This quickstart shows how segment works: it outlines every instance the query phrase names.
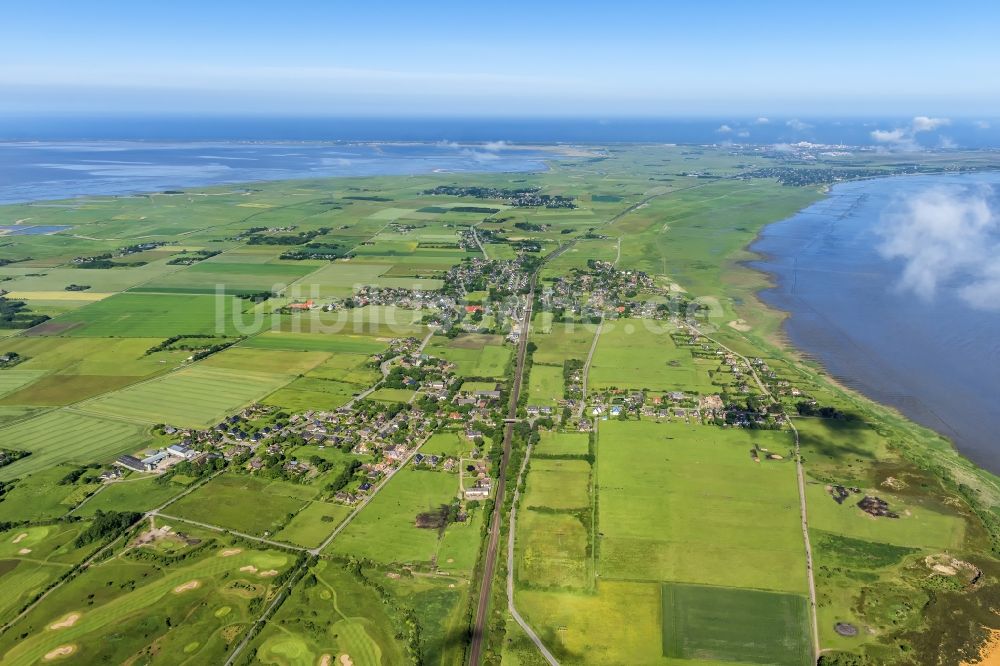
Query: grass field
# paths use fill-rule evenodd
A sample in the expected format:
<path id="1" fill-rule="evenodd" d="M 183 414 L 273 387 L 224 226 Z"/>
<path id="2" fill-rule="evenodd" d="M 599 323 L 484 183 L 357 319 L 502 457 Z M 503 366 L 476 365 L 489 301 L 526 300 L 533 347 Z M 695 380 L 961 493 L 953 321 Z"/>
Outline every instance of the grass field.
<path id="1" fill-rule="evenodd" d="M 93 337 L 111 337 L 164 338 L 175 334 L 234 335 L 244 326 L 247 330 L 259 330 L 265 328 L 269 319 L 266 315 L 255 325 L 251 315 L 242 316 L 243 301 L 229 296 L 123 293 L 85 306 L 37 327 L 31 332 Z"/>
<path id="2" fill-rule="evenodd" d="M 405 309 L 393 306 L 364 306 L 366 307 L 336 310 L 331 312 L 313 311 L 280 317 L 278 323 L 281 331 L 297 333 L 366 335 L 387 338 L 415 336 L 419 337 L 426 334 L 426 328 L 419 323 L 424 313 L 418 310 Z"/>
<path id="3" fill-rule="evenodd" d="M 542 365 L 537 363 L 532 365 L 529 377 L 528 403 L 532 405 L 545 406 L 553 406 L 563 398 L 563 368 L 559 366 Z"/>
<path id="4" fill-rule="evenodd" d="M 590 349 L 596 329 L 596 325 L 587 324 L 545 323 L 545 313 L 540 313 L 534 320 L 531 339 L 538 347 L 533 356 L 535 363 L 547 363 L 561 366 L 564 361 L 571 358 L 585 360 Z"/>
<path id="5" fill-rule="evenodd" d="M 718 392 L 706 371 L 696 364 L 687 350 L 677 348 L 670 337 L 670 328 L 662 322 L 647 320 L 633 320 L 623 319 L 608 323 L 602 330 L 589 374 L 591 388 L 600 389 L 611 387 L 660 391 L 681 391 L 699 394 L 708 394 Z"/>
<path id="6" fill-rule="evenodd" d="M 599 571 L 602 578 L 647 579 L 793 592 L 805 591 L 806 576 L 794 465 L 788 461 L 753 462 L 749 453 L 754 443 L 785 455 L 792 441 L 788 433 L 768 431 L 753 432 L 678 424 L 602 421 L 597 448 L 597 470 L 600 541 Z"/>
<path id="7" fill-rule="evenodd" d="M 331 380 L 303 377 L 296 380 L 272 393 L 262 400 L 263 404 L 279 406 L 285 409 L 299 412 L 311 409 L 335 409 L 349 402 L 353 396 L 364 390 L 366 386 Z"/>
<path id="8" fill-rule="evenodd" d="M 159 483 L 156 477 L 134 474 L 125 480 L 108 484 L 82 506 L 74 515 L 91 516 L 98 510 L 109 511 L 129 511 L 142 512 L 156 508 L 183 491 L 184 487 L 174 483 Z"/>
<path id="9" fill-rule="evenodd" d="M 401 403 L 408 403 L 415 394 L 415 391 L 408 389 L 380 388 L 369 395 L 368 399 L 382 402 Z"/>
<path id="10" fill-rule="evenodd" d="M 262 291 L 281 292 L 292 282 L 307 275 L 316 267 L 294 263 L 239 263 L 209 260 L 197 263 L 184 269 L 152 280 L 142 285 L 143 291 L 153 291 L 162 290 L 169 293 L 188 290 L 195 294 L 214 293 L 220 288 L 228 293 L 258 292 Z"/>
<path id="11" fill-rule="evenodd" d="M 471 334 L 462 335 L 450 340 L 435 337 L 426 348 L 426 353 L 456 363 L 458 376 L 465 377 L 501 378 L 505 372 L 512 358 L 512 350 L 502 345 L 502 337 Z"/>
<path id="12" fill-rule="evenodd" d="M 289 375 L 262 372 L 226 370 L 199 364 L 164 377 L 152 380 L 81 404 L 77 408 L 88 413 L 150 423 L 167 423 L 182 427 L 206 427 L 248 403 L 258 400 L 289 381 Z"/>
<path id="13" fill-rule="evenodd" d="M 753 590 L 674 584 L 664 584 L 662 588 L 663 654 L 671 658 L 806 666 L 812 663 L 812 650 L 809 632 L 807 600 L 801 596 Z"/>
<path id="14" fill-rule="evenodd" d="M 856 504 L 865 494 L 848 497 L 843 504 L 837 504 L 826 489 L 825 484 L 809 483 L 806 490 L 811 528 L 823 530 L 855 538 L 901 546 L 920 547 L 950 550 L 959 549 L 964 545 L 965 523 L 961 517 L 942 506 L 930 507 L 892 493 L 883 488 L 864 491 L 888 502 L 891 510 L 899 514 L 897 519 L 875 518 L 863 512 Z"/>
<path id="15" fill-rule="evenodd" d="M 532 589 L 573 588 L 590 588 L 593 574 L 589 552 L 590 535 L 586 527 L 577 515 L 562 513 L 544 513 L 528 509 L 519 513 L 517 528 L 517 580 L 519 585 Z"/>
<path id="16" fill-rule="evenodd" d="M 351 512 L 351 508 L 345 505 L 322 502 L 310 502 L 306 507 L 296 514 L 294 518 L 274 537 L 278 540 L 306 547 L 318 547 L 322 542 L 344 519 Z"/>
<path id="17" fill-rule="evenodd" d="M 116 456 L 140 448 L 148 438 L 145 428 L 136 424 L 63 410 L 43 414 L 0 430 L 0 440 L 20 449 L 31 451 L 32 455 L 0 469 L 0 482 L 20 476 L 33 473 L 64 462 L 83 463 L 108 462 Z"/>
<path id="18" fill-rule="evenodd" d="M 449 456 L 457 457 L 462 456 L 468 456 L 475 446 L 463 435 L 457 432 L 437 432 L 426 442 L 422 448 L 423 453 L 432 455 Z"/>
<path id="19" fill-rule="evenodd" d="M 305 507 L 309 498 L 315 494 L 315 490 L 281 481 L 270 481 L 243 474 L 227 473 L 217 477 L 169 507 L 170 514 L 200 522 L 221 526 L 258 536 L 273 535 L 282 529 L 291 519 L 294 514 Z"/>
<path id="20" fill-rule="evenodd" d="M 57 465 L 37 472 L 20 480 L 13 489 L 4 494 L 0 507 L 0 522 L 16 522 L 24 520 L 38 521 L 59 518 L 63 516 L 89 493 L 99 488 L 98 484 L 61 484 L 60 482 L 66 474 L 72 471 L 75 467 L 67 465 Z"/>
<path id="21" fill-rule="evenodd" d="M 454 531 L 458 538 L 453 549 L 444 546 L 444 536 L 436 529 L 417 528 L 414 524 L 419 513 L 436 510 L 456 497 L 458 492 L 458 475 L 432 471 L 420 471 L 407 467 L 397 473 L 370 503 L 331 544 L 328 551 L 333 554 L 366 557 L 381 563 L 410 563 L 428 565 L 435 562 L 442 567 L 447 565 L 447 559 L 455 559 L 450 550 L 464 550 L 467 542 L 478 545 L 478 532 L 474 526 L 457 524 L 447 528 L 445 532 Z"/>
<path id="22" fill-rule="evenodd" d="M 243 342 L 241 346 L 252 349 L 309 351 L 368 355 L 380 352 L 387 347 L 387 341 L 368 335 L 305 333 L 277 331 L 268 331 Z"/>
<path id="23" fill-rule="evenodd" d="M 531 464 L 526 491 L 522 502 L 525 507 L 546 507 L 552 509 L 582 509 L 590 506 L 589 490 L 591 466 L 586 460 L 563 460 L 533 459 Z"/>
<path id="24" fill-rule="evenodd" d="M 539 442 L 535 448 L 535 453 L 550 456 L 581 456 L 589 453 L 589 433 L 561 432 L 543 432 Z"/>
<path id="25" fill-rule="evenodd" d="M 571 591 L 518 590 L 516 597 L 518 608 L 561 663 L 628 664 L 669 664 L 662 654 L 661 584 L 652 583 L 598 580 L 596 594 Z"/>

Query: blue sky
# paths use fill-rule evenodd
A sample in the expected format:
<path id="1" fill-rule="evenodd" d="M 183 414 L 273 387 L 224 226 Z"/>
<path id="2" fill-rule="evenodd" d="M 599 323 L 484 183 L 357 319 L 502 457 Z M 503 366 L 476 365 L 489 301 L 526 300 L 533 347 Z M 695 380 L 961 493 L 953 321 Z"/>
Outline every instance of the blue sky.
<path id="1" fill-rule="evenodd" d="M 1000 8 L 996 3 L 854 2 L 604 2 L 433 2 L 230 2 L 223 0 L 148 2 L 83 2 L 34 0 L 9 4 L 0 23 L 0 113 L 191 113 L 328 115 L 650 116 L 743 114 L 822 115 L 907 115 L 1000 116 L 1000 43 L 995 34 Z"/>

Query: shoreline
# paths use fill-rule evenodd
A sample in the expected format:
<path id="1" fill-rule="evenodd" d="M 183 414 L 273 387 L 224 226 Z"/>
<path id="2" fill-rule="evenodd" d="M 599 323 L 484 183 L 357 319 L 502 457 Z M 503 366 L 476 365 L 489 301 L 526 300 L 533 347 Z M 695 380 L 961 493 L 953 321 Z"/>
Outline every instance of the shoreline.
<path id="1" fill-rule="evenodd" d="M 788 329 L 790 322 L 797 313 L 765 300 L 765 292 L 779 292 L 785 284 L 785 278 L 777 273 L 763 268 L 759 264 L 782 258 L 774 253 L 753 249 L 763 238 L 764 232 L 773 225 L 786 222 L 814 206 L 829 199 L 838 185 L 866 181 L 892 180 L 912 176 L 911 174 L 859 179 L 823 187 L 821 198 L 785 218 L 767 223 L 759 228 L 751 241 L 741 249 L 750 257 L 734 262 L 742 268 L 752 271 L 764 279 L 765 286 L 753 290 L 754 305 L 778 318 L 775 330 L 760 337 L 807 367 L 811 367 L 839 391 L 888 411 L 900 419 L 916 427 L 925 429 L 948 443 L 952 451 L 977 469 L 996 477 L 1000 476 L 1000 469 L 994 470 L 987 464 L 978 460 L 957 444 L 955 437 L 928 423 L 899 404 L 875 397 L 862 387 L 851 386 L 852 377 L 833 372 L 820 353 L 814 353 L 795 339 Z M 947 172 L 936 174 L 912 174 L 921 176 L 933 175 L 937 176 L 960 175 Z M 942 424 L 948 425 L 941 417 L 936 417 Z"/>
<path id="2" fill-rule="evenodd" d="M 81 185 L 105 182 L 108 191 L 85 192 L 60 196 L 50 192 L 32 196 L 17 195 L 22 191 L 27 192 L 54 181 L 44 180 L 0 187 L 0 208 L 10 206 L 65 205 L 69 202 L 91 199 L 162 195 L 168 190 L 204 190 L 222 187 L 246 188 L 265 183 L 298 182 L 399 177 L 484 175 L 497 174 L 542 174 L 552 172 L 555 160 L 576 160 L 597 156 L 576 145 L 538 144 L 505 144 L 501 150 L 512 154 L 504 155 L 484 148 L 489 142 L 472 143 L 456 142 L 447 145 L 442 142 L 342 141 L 283 142 L 279 141 L 143 141 L 125 140 L 30 141 L 0 140 L 0 148 L 43 148 L 47 146 L 78 146 L 82 147 L 125 146 L 139 150 L 162 149 L 234 148 L 285 149 L 297 146 L 314 148 L 355 146 L 370 148 L 386 146 L 434 148 L 444 146 L 457 151 L 481 151 L 496 159 L 478 161 L 474 158 L 460 152 L 440 155 L 403 155 L 396 157 L 375 157 L 385 164 L 416 160 L 470 160 L 479 164 L 480 168 L 459 169 L 430 165 L 425 168 L 381 173 L 315 173 L 303 168 L 256 166 L 246 170 L 268 171 L 277 168 L 285 168 L 290 172 L 274 177 L 245 177 L 240 175 L 216 180 L 191 177 L 195 184 L 180 184 L 167 178 L 151 177 L 140 174 L 89 178 L 66 179 L 64 188 L 82 190 Z M 520 168 L 515 164 L 497 168 L 489 168 L 490 164 L 531 160 L 535 163 Z M 216 156 L 216 160 L 227 163 L 236 158 Z M 358 160 L 371 161 L 372 156 L 358 156 Z M 160 181 L 128 185 L 146 179 Z M 539 152 L 537 156 L 518 153 Z M 71 169 L 57 169 L 66 173 L 72 173 Z M 272 155 L 262 154 L 261 159 L 268 159 Z M 11 192 L 10 199 L 5 194 L 5 188 Z M 74 158 L 87 163 L 93 160 Z M 100 168 L 102 164 L 94 163 L 93 168 Z M 167 161 L 162 166 L 172 166 Z"/>

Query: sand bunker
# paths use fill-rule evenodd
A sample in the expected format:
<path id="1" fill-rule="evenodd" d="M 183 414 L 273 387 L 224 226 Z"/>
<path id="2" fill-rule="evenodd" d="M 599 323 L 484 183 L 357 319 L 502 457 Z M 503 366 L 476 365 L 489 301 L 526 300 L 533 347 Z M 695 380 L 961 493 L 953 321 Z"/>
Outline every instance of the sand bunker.
<path id="1" fill-rule="evenodd" d="M 184 592 L 198 588 L 200 585 L 200 581 L 196 580 L 193 580 L 176 587 L 172 590 L 175 594 L 179 594 Z"/>
<path id="2" fill-rule="evenodd" d="M 339 660 L 342 666 L 353 666 L 353 661 L 349 655 L 345 653 L 340 656 Z"/>
<path id="3" fill-rule="evenodd" d="M 753 329 L 744 319 L 738 319 L 728 322 L 728 326 L 738 331 L 743 332 L 747 332 Z"/>
<path id="4" fill-rule="evenodd" d="M 74 653 L 77 648 L 75 644 L 69 644 L 67 645 L 59 646 L 44 655 L 44 660 L 49 661 L 68 656 Z"/>
<path id="5" fill-rule="evenodd" d="M 55 630 L 71 627 L 80 619 L 81 615 L 80 613 L 70 613 L 61 620 L 49 626 L 49 628 Z"/>
<path id="6" fill-rule="evenodd" d="M 18 551 L 19 556 L 20 555 L 25 555 L 30 553 L 33 551 L 29 548 L 23 548 Z"/>
<path id="7" fill-rule="evenodd" d="M 319 666 L 331 666 L 332 662 L 332 657 L 328 654 L 323 654 L 319 662 Z"/>
<path id="8" fill-rule="evenodd" d="M 17 544 L 28 536 L 28 533 L 20 533 L 13 539 L 11 543 L 13 544 Z"/>
<path id="9" fill-rule="evenodd" d="M 278 575 L 279 571 L 272 569 L 270 570 L 264 571 L 259 573 L 260 578 L 261 577 L 272 577 Z"/>
<path id="10" fill-rule="evenodd" d="M 242 552 L 242 548 L 233 548 L 231 549 L 227 549 L 221 552 L 220 555 L 222 557 L 228 557 L 233 556 Z"/>
<path id="11" fill-rule="evenodd" d="M 251 565 L 247 565 L 240 568 L 240 571 L 243 572 L 255 573 L 257 572 L 257 568 L 255 566 Z"/>

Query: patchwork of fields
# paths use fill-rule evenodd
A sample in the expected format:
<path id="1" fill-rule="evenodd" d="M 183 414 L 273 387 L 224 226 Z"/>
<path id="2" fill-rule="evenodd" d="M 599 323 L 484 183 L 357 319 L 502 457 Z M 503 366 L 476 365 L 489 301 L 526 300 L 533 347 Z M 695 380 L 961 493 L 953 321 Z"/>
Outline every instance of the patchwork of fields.
<path id="1" fill-rule="evenodd" d="M 0 626 L 2 663 L 224 663 L 324 666 L 412 663 L 461 666 L 468 661 L 490 509 L 512 498 L 495 496 L 507 406 L 475 392 L 512 393 L 516 320 L 537 267 L 529 369 L 517 407 L 512 473 L 532 442 L 518 501 L 512 572 L 516 608 L 562 664 L 754 665 L 814 663 L 814 646 L 837 663 L 940 663 L 975 654 L 996 620 L 1000 567 L 994 560 L 996 483 L 953 455 L 949 444 L 842 390 L 774 344 L 781 320 L 754 297 L 765 282 L 741 266 L 743 248 L 764 224 L 821 197 L 817 188 L 785 185 L 755 170 L 797 165 L 733 147 L 624 146 L 560 149 L 547 172 L 425 175 L 269 183 L 2 207 L 10 220 L 68 228 L 66 233 L 4 235 L 0 279 L 7 298 L 50 320 L 0 333 L 0 462 L 0 485 Z M 543 663 L 537 648 L 505 608 L 505 532 L 501 534 L 491 608 L 481 634 L 489 663 L 516 666 Z M 177 449 L 152 473 L 111 467 L 119 454 L 146 456 L 182 442 L 194 452 Z M 660 305 L 714 298 L 712 312 L 672 318 Z M 790 418 L 799 430 L 808 524 L 804 529 Z M 515 205 L 524 193 L 555 197 L 553 205 Z M 586 405 L 574 402 L 588 357 Z M 854 156 L 893 170 L 888 156 Z M 558 278 L 577 279 L 570 293 L 556 289 Z M 812 543 L 813 567 L 807 568 L 805 535 Z M 825 156 L 818 171 L 844 164 Z M 65 575 L 106 546 L 92 564 Z"/>

